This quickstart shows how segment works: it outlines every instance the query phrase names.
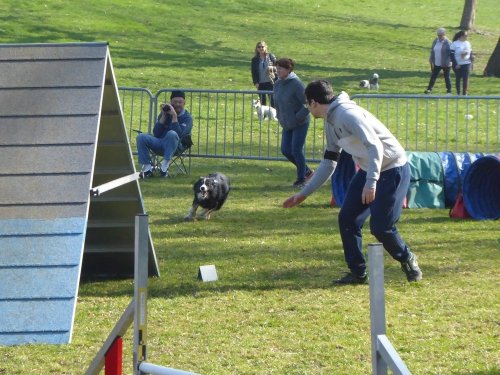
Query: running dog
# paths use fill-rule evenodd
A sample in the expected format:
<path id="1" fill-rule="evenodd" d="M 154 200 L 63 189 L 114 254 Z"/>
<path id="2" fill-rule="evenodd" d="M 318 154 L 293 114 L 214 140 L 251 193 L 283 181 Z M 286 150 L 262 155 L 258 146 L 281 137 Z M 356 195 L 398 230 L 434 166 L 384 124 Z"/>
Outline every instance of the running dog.
<path id="1" fill-rule="evenodd" d="M 230 189 L 230 182 L 227 176 L 221 173 L 217 172 L 208 175 L 207 177 L 202 177 L 193 184 L 194 196 L 192 206 L 184 219 L 187 221 L 195 221 L 197 208 L 200 206 L 204 209 L 199 216 L 199 218 L 204 218 L 205 220 L 209 220 L 213 212 L 219 210 L 223 205 L 228 196 Z"/>
<path id="2" fill-rule="evenodd" d="M 253 102 L 253 106 L 255 109 L 260 121 L 267 119 L 265 118 L 270 118 L 275 121 L 277 121 L 277 117 L 276 110 L 275 108 L 268 106 L 262 106 L 259 99 L 254 99 Z"/>

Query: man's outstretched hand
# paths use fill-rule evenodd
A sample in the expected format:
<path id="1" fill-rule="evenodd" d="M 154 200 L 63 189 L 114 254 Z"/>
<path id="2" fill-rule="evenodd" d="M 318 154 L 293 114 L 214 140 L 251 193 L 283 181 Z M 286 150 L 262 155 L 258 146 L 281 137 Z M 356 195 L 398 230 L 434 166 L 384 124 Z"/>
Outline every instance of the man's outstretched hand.
<path id="1" fill-rule="evenodd" d="M 283 206 L 285 208 L 290 208 L 298 205 L 303 202 L 306 198 L 305 196 L 300 194 L 297 194 L 293 196 L 284 201 Z"/>

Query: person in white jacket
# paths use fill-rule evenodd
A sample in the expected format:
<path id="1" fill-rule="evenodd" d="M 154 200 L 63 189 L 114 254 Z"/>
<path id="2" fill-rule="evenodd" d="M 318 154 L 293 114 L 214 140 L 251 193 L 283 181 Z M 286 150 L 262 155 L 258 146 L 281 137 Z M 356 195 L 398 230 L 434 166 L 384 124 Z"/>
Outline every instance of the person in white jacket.
<path id="1" fill-rule="evenodd" d="M 335 97 L 331 84 L 325 80 L 319 80 L 310 83 L 305 89 L 305 93 L 310 112 L 315 118 L 325 119 L 326 145 L 324 157 L 310 182 L 298 193 L 289 198 L 283 203 L 283 207 L 288 208 L 298 205 L 330 178 L 335 168 L 339 154 L 342 149 L 351 155 L 360 168 L 351 181 L 339 214 L 339 228 L 343 244 L 345 259 L 350 271 L 343 277 L 334 282 L 340 284 L 358 284 L 367 282 L 366 262 L 362 247 L 362 227 L 367 218 L 371 214 L 370 227 L 371 232 L 395 260 L 399 261 L 408 281 L 419 281 L 423 277 L 415 256 L 400 236 L 395 224 L 399 219 L 410 182 L 410 170 L 404 149 L 390 131 L 372 114 L 351 101 L 347 93 L 342 92 Z"/>
<path id="2" fill-rule="evenodd" d="M 466 31 L 462 30 L 455 34 L 450 49 L 452 51 L 451 56 L 453 63 L 456 81 L 455 83 L 457 95 L 468 95 L 469 85 L 469 76 L 471 68 L 472 58 L 472 51 L 470 42 L 467 40 L 468 34 Z M 461 82 L 462 84 L 462 93 L 461 90 Z"/>

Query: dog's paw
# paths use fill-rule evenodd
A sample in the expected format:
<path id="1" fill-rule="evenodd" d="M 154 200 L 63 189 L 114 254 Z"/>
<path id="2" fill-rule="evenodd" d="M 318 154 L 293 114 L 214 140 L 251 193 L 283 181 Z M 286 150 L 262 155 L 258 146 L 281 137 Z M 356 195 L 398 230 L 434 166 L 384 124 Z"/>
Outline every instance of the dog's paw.
<path id="1" fill-rule="evenodd" d="M 199 214 L 198 218 L 201 219 L 206 220 L 210 220 L 211 215 L 211 211 L 209 210 L 204 210 Z"/>
<path id="2" fill-rule="evenodd" d="M 184 217 L 184 221 L 193 221 L 196 219 L 191 215 L 189 214 Z"/>

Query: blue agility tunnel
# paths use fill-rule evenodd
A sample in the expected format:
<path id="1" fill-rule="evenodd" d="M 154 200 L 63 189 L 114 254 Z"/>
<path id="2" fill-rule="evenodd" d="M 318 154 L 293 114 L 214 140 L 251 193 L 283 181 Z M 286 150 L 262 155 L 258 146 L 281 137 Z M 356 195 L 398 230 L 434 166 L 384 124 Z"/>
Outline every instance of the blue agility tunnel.
<path id="1" fill-rule="evenodd" d="M 407 152 L 411 173 L 411 181 L 407 196 L 408 208 L 436 208 L 453 207 L 459 192 L 463 192 L 464 202 L 467 210 L 473 219 L 497 219 L 500 215 L 500 178 L 499 174 L 500 162 L 500 156 L 486 155 L 481 153 L 429 152 Z M 341 207 L 345 198 L 348 186 L 357 169 L 356 164 L 352 159 L 351 155 L 342 150 L 337 166 L 331 180 L 332 194 L 336 204 Z"/>
<path id="2" fill-rule="evenodd" d="M 500 156 L 489 155 L 479 158 L 470 165 L 465 175 L 463 182 L 463 195 L 465 207 L 472 218 L 477 219 L 498 219 L 500 216 Z"/>
<path id="3" fill-rule="evenodd" d="M 452 207 L 454 204 L 461 186 L 461 181 L 460 172 L 458 168 L 455 156 L 453 152 L 439 152 L 438 155 L 440 156 L 443 168 L 444 176 L 445 207 Z"/>
<path id="4" fill-rule="evenodd" d="M 446 207 L 451 207 L 454 205 L 457 198 L 458 192 L 462 190 L 463 182 L 466 173 L 471 164 L 484 155 L 481 153 L 469 153 L 439 152 L 438 154 L 441 159 L 444 175 L 444 182 L 445 204 Z"/>

